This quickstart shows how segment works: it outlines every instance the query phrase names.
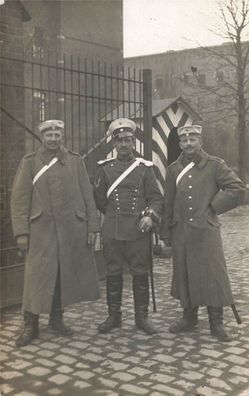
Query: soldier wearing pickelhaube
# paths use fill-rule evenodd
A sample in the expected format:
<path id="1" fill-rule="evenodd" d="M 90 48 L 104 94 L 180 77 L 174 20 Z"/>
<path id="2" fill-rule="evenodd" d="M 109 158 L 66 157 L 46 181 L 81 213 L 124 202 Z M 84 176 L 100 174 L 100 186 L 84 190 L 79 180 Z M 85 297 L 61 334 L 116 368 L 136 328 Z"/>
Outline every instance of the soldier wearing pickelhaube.
<path id="1" fill-rule="evenodd" d="M 97 208 L 104 214 L 104 220 L 102 228 L 103 244 L 103 251 L 106 264 L 106 288 L 109 316 L 99 327 L 100 333 L 106 333 L 115 328 L 121 327 L 121 312 L 123 281 L 122 275 L 125 262 L 127 262 L 133 279 L 133 289 L 135 313 L 135 321 L 137 328 L 148 334 L 152 334 L 156 332 L 154 328 L 148 321 L 149 291 L 149 278 L 148 273 L 150 262 L 150 246 L 151 228 L 159 223 L 162 210 L 162 197 L 154 174 L 152 162 L 139 158 L 135 158 L 133 152 L 135 141 L 135 135 L 136 125 L 132 120 L 125 118 L 113 121 L 110 125 L 108 131 L 112 137 L 113 145 L 117 152 L 117 157 L 99 162 L 99 166 L 94 185 L 94 193 Z"/>
<path id="2" fill-rule="evenodd" d="M 25 277 L 22 309 L 24 316 L 24 329 L 16 341 L 16 346 L 20 347 L 30 344 L 39 334 L 39 314 L 44 313 L 49 314 L 49 327 L 62 336 L 70 336 L 74 333 L 71 328 L 66 325 L 63 319 L 64 308 L 70 304 L 81 301 L 89 301 L 96 300 L 99 296 L 98 282 L 92 249 L 95 239 L 95 234 L 99 229 L 97 211 L 94 202 L 93 193 L 84 162 L 79 154 L 65 148 L 63 144 L 64 128 L 64 122 L 60 120 L 47 120 L 39 124 L 38 128 L 41 133 L 42 145 L 35 152 L 25 155 L 20 164 L 14 181 L 11 202 L 11 207 L 13 231 L 18 246 L 26 258 L 25 267 Z"/>
<path id="3" fill-rule="evenodd" d="M 198 323 L 198 306 L 207 306 L 211 334 L 223 342 L 230 341 L 230 337 L 223 327 L 223 307 L 231 305 L 235 309 L 222 245 L 218 215 L 227 211 L 237 206 L 240 193 L 244 188 L 242 181 L 236 175 L 225 163 L 222 159 L 207 154 L 202 148 L 202 127 L 199 125 L 183 126 L 177 130 L 182 152 L 176 161 L 167 168 L 165 188 L 166 193 L 164 199 L 164 211 L 161 225 L 160 236 L 167 246 L 172 246 L 173 262 L 173 275 L 171 291 L 172 296 L 180 300 L 183 311 L 183 317 L 177 322 L 170 326 L 170 332 L 175 333 L 194 329 Z"/>

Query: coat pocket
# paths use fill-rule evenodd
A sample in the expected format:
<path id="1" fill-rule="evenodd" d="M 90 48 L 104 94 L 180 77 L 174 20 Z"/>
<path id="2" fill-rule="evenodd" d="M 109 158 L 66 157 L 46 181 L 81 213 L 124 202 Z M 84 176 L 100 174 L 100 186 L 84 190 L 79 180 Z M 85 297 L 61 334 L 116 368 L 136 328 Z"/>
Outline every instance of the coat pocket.
<path id="1" fill-rule="evenodd" d="M 31 214 L 30 219 L 31 222 L 37 219 L 42 215 L 43 211 L 41 209 L 39 210 L 38 210 L 35 212 Z"/>
<path id="2" fill-rule="evenodd" d="M 77 218 L 78 218 L 84 221 L 87 221 L 87 216 L 85 212 L 81 210 L 77 209 L 74 210 L 74 211 Z"/>

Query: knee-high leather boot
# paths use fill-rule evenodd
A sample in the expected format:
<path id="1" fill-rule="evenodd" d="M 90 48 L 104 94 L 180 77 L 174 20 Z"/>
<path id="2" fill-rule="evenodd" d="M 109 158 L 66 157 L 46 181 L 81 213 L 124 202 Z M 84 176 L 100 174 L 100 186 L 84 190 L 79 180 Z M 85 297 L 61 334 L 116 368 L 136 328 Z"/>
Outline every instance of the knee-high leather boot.
<path id="1" fill-rule="evenodd" d="M 170 326 L 169 331 L 172 333 L 177 333 L 187 331 L 189 331 L 195 328 L 198 324 L 198 307 L 193 307 L 195 308 L 184 308 L 183 315 L 183 316 L 178 322 L 174 323 Z"/>
<path id="2" fill-rule="evenodd" d="M 210 330 L 211 335 L 215 336 L 219 341 L 224 342 L 228 342 L 232 340 L 231 338 L 226 332 L 223 325 L 223 307 L 207 307 L 208 314 L 209 318 Z"/>
<path id="3" fill-rule="evenodd" d="M 64 311 L 59 308 L 52 310 L 51 315 L 50 313 L 49 326 L 50 328 L 58 333 L 62 336 L 72 336 L 74 332 L 73 331 L 70 327 L 66 325 L 63 319 L 63 315 Z"/>
<path id="4" fill-rule="evenodd" d="M 151 335 L 157 332 L 155 328 L 149 323 L 148 318 L 149 296 L 149 278 L 147 273 L 139 275 L 135 275 L 133 278 L 133 294 L 134 298 L 135 318 L 135 323 L 137 328 L 144 331 L 147 334 Z"/>
<path id="5" fill-rule="evenodd" d="M 38 338 L 39 334 L 39 315 L 34 314 L 28 311 L 24 311 L 24 328 L 22 332 L 16 341 L 16 346 L 19 347 L 25 346 L 30 344 L 31 343 L 33 339 Z"/>
<path id="6" fill-rule="evenodd" d="M 109 315 L 105 321 L 98 326 L 99 333 L 109 333 L 112 329 L 121 327 L 121 307 L 122 301 L 123 279 L 122 274 L 118 275 L 112 275 L 107 277 L 106 282 L 106 292 L 108 309 Z"/>

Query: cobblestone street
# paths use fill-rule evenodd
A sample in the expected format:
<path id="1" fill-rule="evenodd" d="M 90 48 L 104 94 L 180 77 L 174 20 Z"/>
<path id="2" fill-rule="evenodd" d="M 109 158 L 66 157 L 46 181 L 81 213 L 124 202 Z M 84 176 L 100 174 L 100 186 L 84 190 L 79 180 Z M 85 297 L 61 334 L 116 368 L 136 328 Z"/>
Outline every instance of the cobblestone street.
<path id="1" fill-rule="evenodd" d="M 154 258 L 154 266 L 157 307 L 157 312 L 149 314 L 159 333 L 154 336 L 147 336 L 135 329 L 130 275 L 125 275 L 123 302 L 123 328 L 114 331 L 106 336 L 97 332 L 97 326 L 106 316 L 107 311 L 105 301 L 105 284 L 101 282 L 102 298 L 96 303 L 79 303 L 66 310 L 65 320 L 75 331 L 73 338 L 58 337 L 48 329 L 48 315 L 40 315 L 40 338 L 27 347 L 16 349 L 15 340 L 20 330 L 22 319 L 20 308 L 4 311 L 1 324 L 1 396 L 45 396 L 52 395 L 75 396 L 127 396 L 131 395 L 168 396 L 249 396 L 249 205 L 235 210 L 221 217 L 223 239 L 229 274 L 237 308 L 243 323 L 238 326 L 230 307 L 224 308 L 225 324 L 234 337 L 231 343 L 219 343 L 210 335 L 206 308 L 200 308 L 200 323 L 195 331 L 176 336 L 169 333 L 168 326 L 181 315 L 181 309 L 177 301 L 170 297 L 170 286 L 172 266 L 170 259 Z"/>

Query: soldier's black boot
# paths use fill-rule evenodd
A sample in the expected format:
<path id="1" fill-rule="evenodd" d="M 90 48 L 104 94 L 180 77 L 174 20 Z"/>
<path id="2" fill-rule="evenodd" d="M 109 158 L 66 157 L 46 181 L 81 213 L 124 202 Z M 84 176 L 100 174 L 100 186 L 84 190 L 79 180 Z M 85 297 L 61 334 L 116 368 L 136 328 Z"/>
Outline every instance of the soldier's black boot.
<path id="1" fill-rule="evenodd" d="M 49 327 L 53 330 L 59 333 L 60 335 L 65 336 L 72 336 L 74 332 L 73 331 L 70 327 L 65 324 L 63 318 L 63 311 L 60 309 L 55 309 L 51 312 L 49 322 Z"/>
<path id="2" fill-rule="evenodd" d="M 149 278 L 147 273 L 139 275 L 133 276 L 133 294 L 134 298 L 135 318 L 135 323 L 137 328 L 144 331 L 146 334 L 151 335 L 157 332 L 155 328 L 149 323 L 148 318 L 149 296 Z"/>
<path id="3" fill-rule="evenodd" d="M 16 347 L 20 347 L 28 345 L 33 341 L 31 340 L 38 338 L 39 334 L 39 316 L 30 312 L 26 311 L 24 313 L 24 328 L 22 332 L 16 341 Z"/>
<path id="4" fill-rule="evenodd" d="M 193 330 L 198 324 L 198 307 L 193 307 L 195 308 L 184 308 L 183 315 L 183 316 L 179 321 L 174 323 L 169 327 L 169 331 L 172 333 L 176 333 Z"/>
<path id="5" fill-rule="evenodd" d="M 106 292 L 108 309 L 109 315 L 105 321 L 98 326 L 99 333 L 106 333 L 110 332 L 113 328 L 120 328 L 122 324 L 121 321 L 121 307 L 122 301 L 123 279 L 122 274 L 117 275 L 112 275 L 107 277 L 106 282 Z"/>
<path id="6" fill-rule="evenodd" d="M 210 330 L 210 334 L 216 337 L 219 341 L 224 342 L 228 342 L 232 341 L 231 337 L 227 334 L 224 328 L 223 323 L 223 308 L 221 307 L 207 307 L 208 314 L 209 318 Z"/>
<path id="7" fill-rule="evenodd" d="M 70 327 L 66 325 L 63 319 L 63 311 L 60 309 L 56 309 L 51 312 L 49 320 L 49 326 L 52 330 L 56 331 L 61 335 L 65 337 L 69 337 L 73 335 L 73 331 Z"/>

